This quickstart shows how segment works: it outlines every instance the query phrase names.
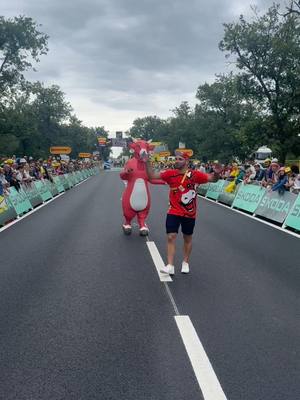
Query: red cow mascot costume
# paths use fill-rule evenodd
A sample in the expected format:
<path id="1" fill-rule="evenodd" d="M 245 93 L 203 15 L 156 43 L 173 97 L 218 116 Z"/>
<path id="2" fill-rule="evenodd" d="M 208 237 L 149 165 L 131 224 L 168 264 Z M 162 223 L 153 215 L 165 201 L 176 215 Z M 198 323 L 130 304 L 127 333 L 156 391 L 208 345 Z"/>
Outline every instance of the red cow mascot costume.
<path id="1" fill-rule="evenodd" d="M 146 162 L 149 156 L 150 151 L 154 149 L 153 145 L 146 141 L 133 139 L 133 143 L 129 144 L 134 153 L 132 158 L 125 163 L 124 170 L 119 174 L 122 180 L 127 181 L 127 185 L 122 197 L 122 201 L 123 213 L 125 218 L 125 222 L 123 225 L 123 230 L 125 234 L 130 235 L 132 231 L 131 221 L 136 215 L 139 224 L 141 236 L 148 236 L 149 230 L 145 222 L 148 215 L 151 203 L 148 182 L 155 184 L 166 184 L 160 180 L 151 180 L 149 181 L 146 170 Z"/>

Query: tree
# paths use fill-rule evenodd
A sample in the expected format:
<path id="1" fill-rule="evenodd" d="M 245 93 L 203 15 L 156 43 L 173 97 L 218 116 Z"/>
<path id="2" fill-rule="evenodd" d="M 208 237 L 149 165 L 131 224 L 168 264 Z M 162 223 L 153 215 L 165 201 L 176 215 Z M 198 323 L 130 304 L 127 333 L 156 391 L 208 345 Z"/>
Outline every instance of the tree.
<path id="1" fill-rule="evenodd" d="M 138 118 L 134 121 L 132 126 L 129 131 L 129 135 L 135 138 L 140 138 L 140 139 L 157 141 L 158 140 L 163 140 L 166 134 L 166 121 L 156 116 L 147 116 L 143 118 Z"/>
<path id="2" fill-rule="evenodd" d="M 65 95 L 57 85 L 53 85 L 49 87 L 45 87 L 39 81 L 31 85 L 32 93 L 35 96 L 32 104 L 37 122 L 38 129 L 42 137 L 44 147 L 48 148 L 53 145 L 59 145 L 61 132 L 60 129 L 60 124 L 65 123 L 70 118 L 72 109 L 70 105 L 65 99 Z"/>
<path id="3" fill-rule="evenodd" d="M 283 15 L 286 16 L 291 14 L 295 14 L 299 16 L 300 16 L 300 0 L 291 0 L 290 4 L 286 8 L 287 12 Z"/>
<path id="4" fill-rule="evenodd" d="M 249 157 L 257 145 L 261 145 L 267 137 L 266 132 L 263 131 L 264 123 L 263 117 L 258 113 L 251 101 L 246 101 L 244 96 L 240 89 L 239 77 L 231 73 L 228 75 L 219 75 L 214 83 L 199 86 L 196 96 L 200 102 L 196 107 L 196 115 L 198 123 L 202 127 L 201 138 L 201 146 L 210 157 L 214 152 L 214 157 L 224 161 L 228 160 L 233 156 L 243 159 Z"/>
<path id="5" fill-rule="evenodd" d="M 287 154 L 292 148 L 293 143 L 299 129 L 300 91 L 300 26 L 295 15 L 282 16 L 278 13 L 279 5 L 273 5 L 264 16 L 259 16 L 257 13 L 251 22 L 247 22 L 242 15 L 238 23 L 225 24 L 225 35 L 219 46 L 222 51 L 227 51 L 227 58 L 232 54 L 235 58 L 235 64 L 240 71 L 239 76 L 242 91 L 246 99 L 256 105 L 263 115 L 271 117 L 274 129 L 270 138 L 280 146 L 280 161 L 284 162 Z"/>
<path id="6" fill-rule="evenodd" d="M 6 19 L 2 16 L 0 16 L 0 98 L 5 94 L 8 89 L 11 89 L 15 86 L 24 82 L 25 80 L 23 73 L 29 69 L 33 68 L 32 61 L 39 62 L 39 56 L 47 53 L 48 49 L 47 46 L 48 36 L 38 30 L 38 24 L 31 18 L 22 16 Z"/>

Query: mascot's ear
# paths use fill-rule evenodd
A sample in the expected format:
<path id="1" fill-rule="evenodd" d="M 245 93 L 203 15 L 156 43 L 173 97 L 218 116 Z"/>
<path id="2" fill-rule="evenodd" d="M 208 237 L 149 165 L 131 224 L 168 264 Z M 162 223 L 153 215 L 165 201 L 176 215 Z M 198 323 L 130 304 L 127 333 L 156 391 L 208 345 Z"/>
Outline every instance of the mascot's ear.
<path id="1" fill-rule="evenodd" d="M 155 149 L 155 145 L 148 144 L 148 149 L 149 151 L 153 151 Z"/>
<path id="2" fill-rule="evenodd" d="M 134 151 L 136 147 L 136 146 L 135 142 L 133 142 L 129 144 L 129 149 L 133 150 Z"/>

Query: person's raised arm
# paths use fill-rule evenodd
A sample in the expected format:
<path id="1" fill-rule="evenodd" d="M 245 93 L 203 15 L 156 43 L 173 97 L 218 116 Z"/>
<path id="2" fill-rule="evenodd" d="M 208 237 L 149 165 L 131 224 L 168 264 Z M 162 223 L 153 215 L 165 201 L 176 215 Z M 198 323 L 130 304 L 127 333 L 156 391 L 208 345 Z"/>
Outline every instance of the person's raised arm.
<path id="1" fill-rule="evenodd" d="M 209 174 L 207 174 L 208 176 L 208 182 L 216 182 L 220 179 L 220 175 L 222 171 L 222 165 L 220 164 L 215 164 L 213 167 L 213 172 Z"/>
<path id="2" fill-rule="evenodd" d="M 146 170 L 148 177 L 149 181 L 150 180 L 160 179 L 161 177 L 159 172 L 154 171 L 154 170 L 151 165 L 151 163 L 148 159 L 147 161 L 146 164 Z"/>

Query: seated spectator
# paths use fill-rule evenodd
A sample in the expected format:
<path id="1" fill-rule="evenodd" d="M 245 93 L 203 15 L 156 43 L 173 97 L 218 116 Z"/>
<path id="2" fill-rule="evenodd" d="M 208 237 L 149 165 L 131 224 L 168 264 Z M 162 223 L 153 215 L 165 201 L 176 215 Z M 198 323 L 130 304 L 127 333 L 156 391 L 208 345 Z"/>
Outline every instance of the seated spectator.
<path id="1" fill-rule="evenodd" d="M 20 187 L 20 182 L 17 178 L 17 173 L 15 170 L 12 174 L 11 180 L 10 182 L 10 186 L 15 188 L 18 192 L 20 190 L 21 186 Z"/>
<path id="2" fill-rule="evenodd" d="M 254 166 L 255 171 L 255 175 L 253 179 L 254 183 L 257 182 L 261 182 L 263 179 L 265 175 L 265 171 L 258 162 Z"/>
<path id="3" fill-rule="evenodd" d="M 4 170 L 4 168 L 0 167 L 0 182 L 2 189 L 2 194 L 7 194 L 9 188 L 9 184 L 5 177 Z"/>
<path id="4" fill-rule="evenodd" d="M 12 176 L 13 170 L 10 163 L 8 163 L 8 160 L 6 160 L 4 166 L 3 165 L 5 179 L 6 179 L 9 184 L 10 184 L 10 183 Z"/>
<path id="5" fill-rule="evenodd" d="M 288 178 L 284 167 L 280 167 L 277 174 L 277 181 L 274 185 L 273 183 L 271 190 L 273 191 L 277 191 L 280 193 L 284 193 L 287 189 L 286 185 L 288 182 Z"/>
<path id="6" fill-rule="evenodd" d="M 232 168 L 230 172 L 229 176 L 227 180 L 230 181 L 235 181 L 240 172 L 239 168 L 237 163 L 233 163 L 232 166 Z"/>
<path id="7" fill-rule="evenodd" d="M 278 180 L 278 172 L 280 167 L 278 163 L 279 162 L 273 161 L 277 159 L 273 159 L 271 163 L 269 168 L 265 171 L 265 176 L 263 180 L 262 179 L 262 184 L 264 187 L 271 188 Z"/>
<path id="8" fill-rule="evenodd" d="M 244 178 L 245 178 L 246 172 L 245 166 L 240 166 L 239 169 L 239 173 L 235 180 L 236 185 L 237 185 L 242 182 L 243 182 Z"/>
<path id="9" fill-rule="evenodd" d="M 243 182 L 246 184 L 251 184 L 256 174 L 256 171 L 253 165 L 248 165 L 250 164 L 246 165 L 245 166 L 245 174 L 243 180 Z"/>

